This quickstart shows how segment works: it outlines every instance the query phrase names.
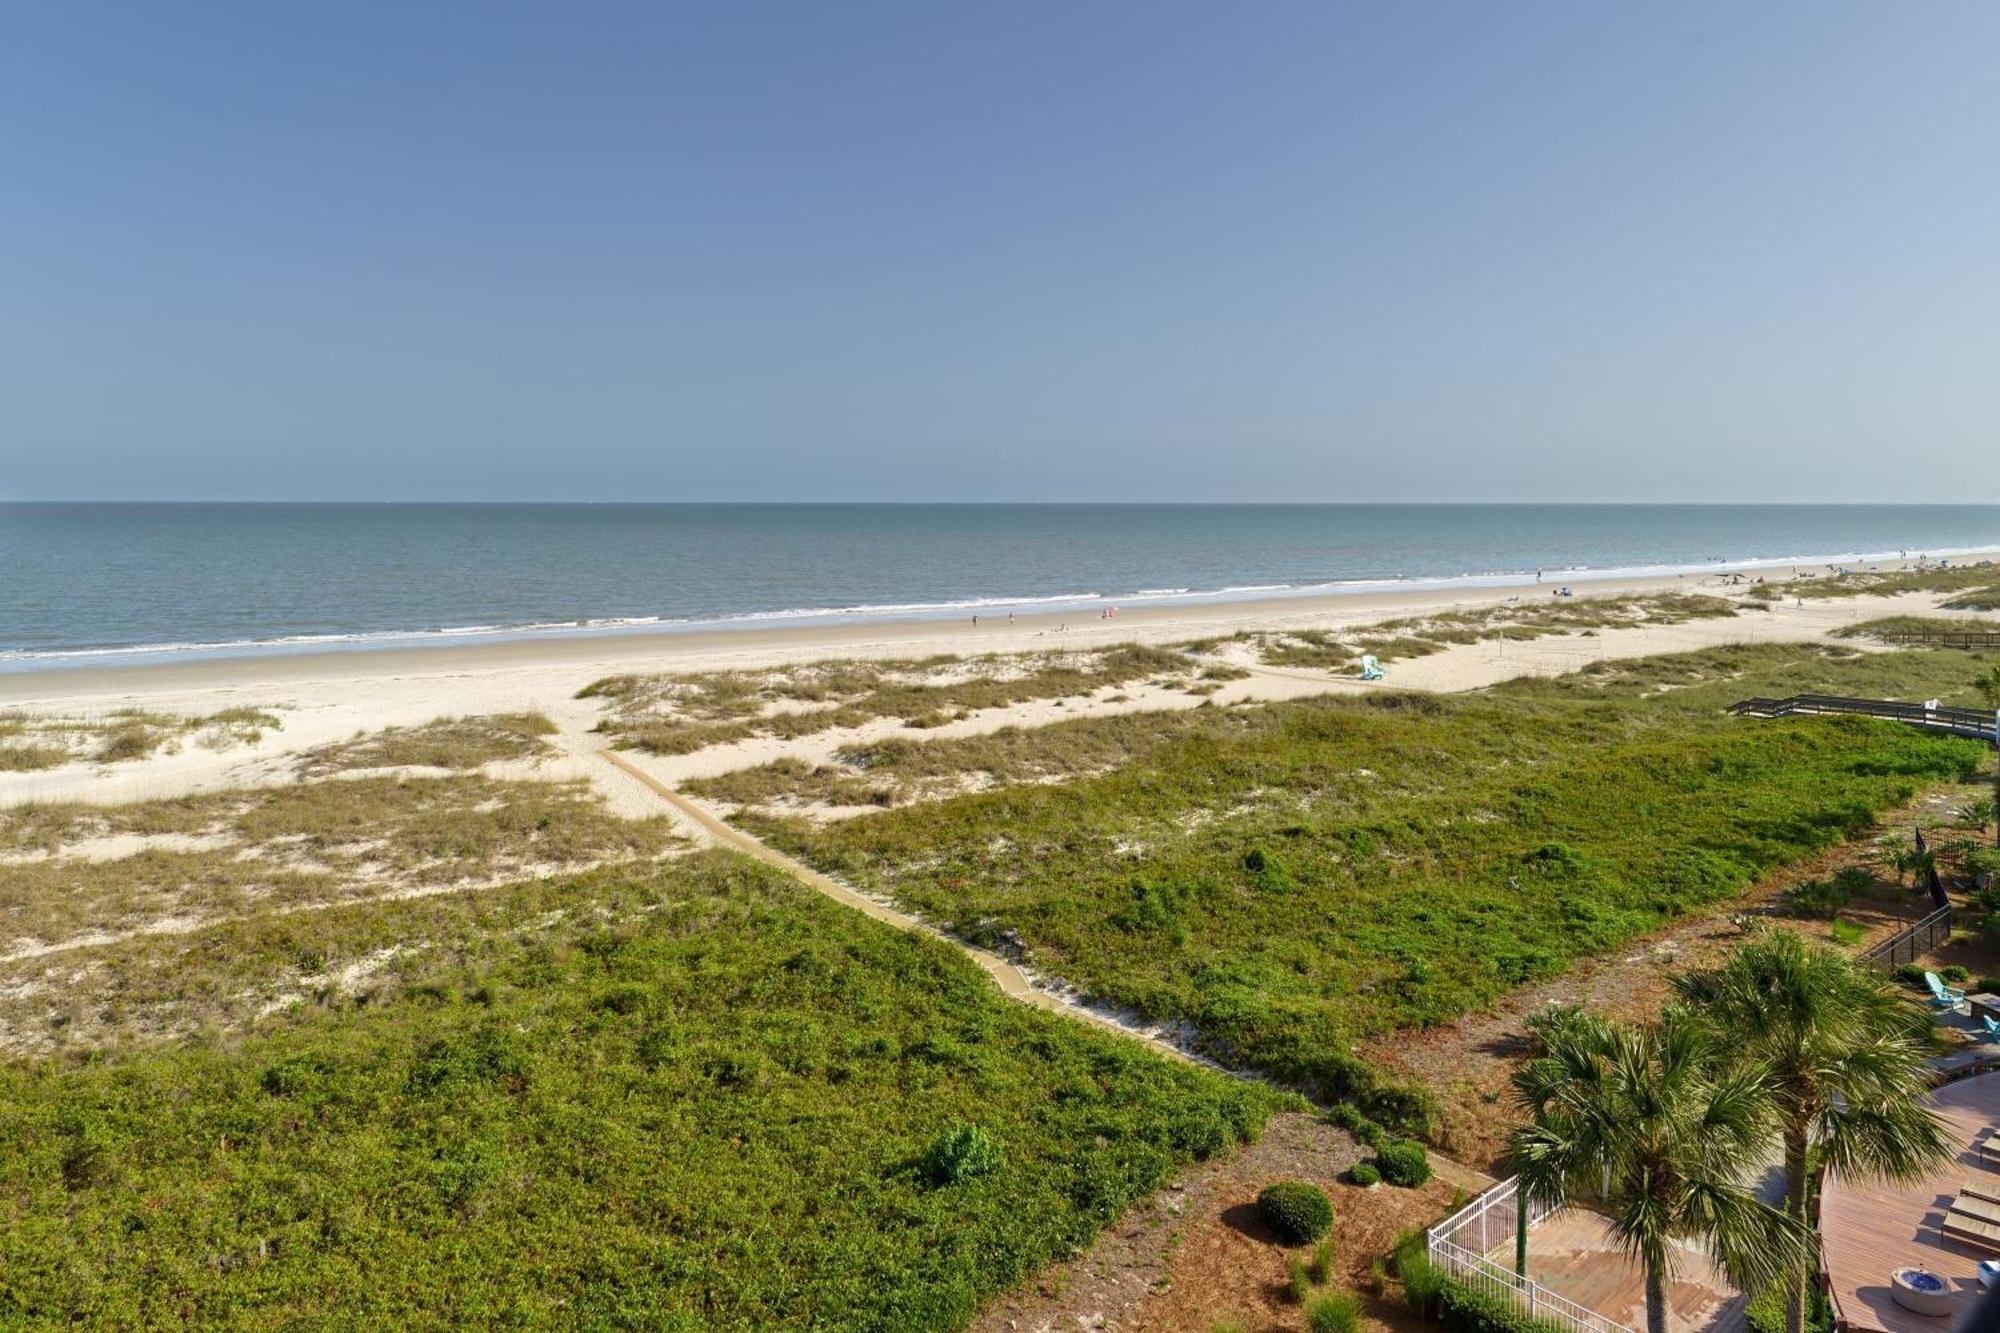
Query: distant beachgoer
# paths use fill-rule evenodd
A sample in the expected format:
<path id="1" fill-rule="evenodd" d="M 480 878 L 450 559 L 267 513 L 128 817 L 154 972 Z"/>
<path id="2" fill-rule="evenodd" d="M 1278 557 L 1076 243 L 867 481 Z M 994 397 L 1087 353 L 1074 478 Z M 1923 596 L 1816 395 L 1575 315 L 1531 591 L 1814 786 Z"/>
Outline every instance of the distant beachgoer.
<path id="1" fill-rule="evenodd" d="M 1007 617 L 1007 621 L 1010 626 L 1014 624 L 1015 616 L 1013 612 L 1009 610 Z"/>
<path id="2" fill-rule="evenodd" d="M 980 618 L 976 612 L 972 617 L 972 622 L 975 627 L 977 627 Z"/>

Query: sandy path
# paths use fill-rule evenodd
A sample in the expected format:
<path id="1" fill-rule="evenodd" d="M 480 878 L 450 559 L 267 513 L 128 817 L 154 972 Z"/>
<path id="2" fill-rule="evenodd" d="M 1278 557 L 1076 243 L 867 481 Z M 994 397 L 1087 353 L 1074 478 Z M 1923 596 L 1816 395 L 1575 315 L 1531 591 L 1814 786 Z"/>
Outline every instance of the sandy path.
<path id="1" fill-rule="evenodd" d="M 965 942 L 912 915 L 900 911 L 811 868 L 725 822 L 666 784 L 625 753 L 604 749 L 597 754 L 605 762 L 640 783 L 705 840 L 748 855 L 778 869 L 835 902 L 903 931 L 924 934 L 953 946 L 980 966 L 1006 995 L 1044 1010 L 1087 1021 L 1141 1042 L 1159 1053 L 1180 1061 L 1220 1068 L 1137 1022 L 1088 1005 L 1070 995 L 1045 988 L 1020 967 L 996 953 Z"/>

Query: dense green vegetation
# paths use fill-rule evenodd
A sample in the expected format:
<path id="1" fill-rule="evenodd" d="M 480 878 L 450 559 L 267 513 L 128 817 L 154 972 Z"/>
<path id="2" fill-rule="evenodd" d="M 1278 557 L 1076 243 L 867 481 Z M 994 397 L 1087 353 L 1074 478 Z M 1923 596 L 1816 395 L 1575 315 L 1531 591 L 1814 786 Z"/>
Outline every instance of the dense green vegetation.
<path id="1" fill-rule="evenodd" d="M 1160 741 L 1112 771 L 1061 785 L 996 790 L 820 827 L 799 820 L 747 815 L 744 822 L 824 868 L 897 898 L 976 941 L 1018 931 L 1036 965 L 1151 1019 L 1186 1023 L 1203 1049 L 1327 1098 L 1355 1097 L 1381 1118 L 1411 1121 L 1420 1108 L 1383 1091 L 1348 1050 L 1358 1036 L 1447 1019 L 1699 906 L 1738 894 L 1761 874 L 1854 834 L 1927 781 L 1968 778 L 1983 757 L 1980 746 L 1859 718 L 1750 723 L 1725 716 L 1723 705 L 1750 694 L 1821 690 L 1851 694 L 1964 695 L 1971 653 L 1888 654 L 1767 645 L 1605 665 L 1561 680 L 1515 682 L 1472 697 L 1381 695 L 1226 709 L 1230 726 L 1163 723 Z"/>
<path id="2" fill-rule="evenodd" d="M 442 928 L 401 986 L 328 1006 L 299 1005 L 243 1036 L 140 1048 L 86 1061 L 17 1061 L 0 1071 L 0 1319 L 8 1327 L 193 1325 L 243 1327 L 639 1326 L 676 1329 L 941 1329 L 965 1324 L 983 1298 L 1076 1246 L 1176 1165 L 1254 1134 L 1278 1094 L 1160 1059 L 1136 1045 L 1005 999 L 951 947 L 896 932 L 817 898 L 748 860 L 707 853 L 659 870 L 614 872 L 520 890 L 528 899 L 471 894 L 396 909 L 437 915 Z M 259 924 L 305 948 L 320 937 L 368 943 L 373 906 Z M 532 906 L 549 909 L 462 941 L 448 939 L 451 915 Z M 926 1170 L 927 1146 L 952 1170 Z"/>

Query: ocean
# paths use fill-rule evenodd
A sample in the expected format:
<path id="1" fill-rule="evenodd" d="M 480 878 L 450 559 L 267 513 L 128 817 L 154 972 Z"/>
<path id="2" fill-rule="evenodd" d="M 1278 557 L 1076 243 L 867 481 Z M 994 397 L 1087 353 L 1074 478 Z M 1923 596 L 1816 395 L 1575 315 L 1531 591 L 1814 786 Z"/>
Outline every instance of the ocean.
<path id="1" fill-rule="evenodd" d="M 1701 571 L 1749 564 L 1822 566 L 1870 558 L 2000 552 L 2000 506 L 878 505 L 23 504 L 0 504 L 0 670 L 558 635 L 901 619 L 1334 593 L 1395 587 L 1531 583 L 1538 569 L 1563 579 Z"/>

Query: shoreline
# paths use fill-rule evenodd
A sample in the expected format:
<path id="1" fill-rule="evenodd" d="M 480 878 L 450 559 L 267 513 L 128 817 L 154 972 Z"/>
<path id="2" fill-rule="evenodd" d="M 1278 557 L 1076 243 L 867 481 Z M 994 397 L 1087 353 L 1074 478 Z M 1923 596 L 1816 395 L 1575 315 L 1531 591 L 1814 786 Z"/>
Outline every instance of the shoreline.
<path id="1" fill-rule="evenodd" d="M 1265 629 L 1338 628 L 1413 615 L 1495 606 L 1574 584 L 1582 597 L 1611 597 L 1675 592 L 1727 594 L 1726 576 L 1794 567 L 1787 563 L 1624 576 L 1555 572 L 1539 582 L 1405 582 L 1339 591 L 1183 600 L 1162 598 L 1115 606 L 1108 600 L 1009 614 L 1008 603 L 955 615 L 856 619 L 793 624 L 704 622 L 683 627 L 510 634 L 334 648 L 151 655 L 146 661 L 108 661 L 0 669 L 0 704 L 42 703 L 136 692 L 215 689 L 536 668 L 695 670 L 795 662 L 830 656 L 886 657 L 1029 652 L 1121 642 L 1159 643 Z M 1913 569 L 1915 560 L 1892 558 L 1844 563 L 1852 571 Z"/>

